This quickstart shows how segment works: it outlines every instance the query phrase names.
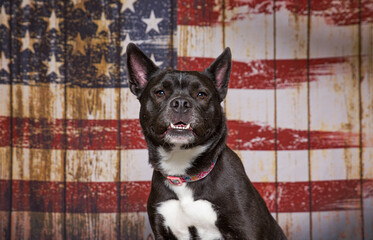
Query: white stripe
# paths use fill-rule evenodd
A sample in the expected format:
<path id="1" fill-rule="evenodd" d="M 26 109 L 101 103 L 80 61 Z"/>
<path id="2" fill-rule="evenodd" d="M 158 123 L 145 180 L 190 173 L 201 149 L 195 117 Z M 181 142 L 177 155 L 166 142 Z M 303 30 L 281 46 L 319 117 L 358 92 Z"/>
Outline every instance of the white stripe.
<path id="1" fill-rule="evenodd" d="M 120 101 L 119 96 L 119 88 L 66 88 L 67 103 L 66 107 L 67 107 L 66 111 L 67 119 L 86 119 L 90 120 L 111 119 L 118 119 L 118 113 Z M 60 106 L 63 108 L 65 106 Z"/>
<path id="2" fill-rule="evenodd" d="M 310 213 L 308 212 L 298 212 L 296 213 L 278 213 L 278 222 L 288 239 L 300 239 L 305 240 L 310 239 Z"/>
<path id="3" fill-rule="evenodd" d="M 121 150 L 121 181 L 151 181 L 153 170 L 151 166 L 148 162 L 148 150 L 144 149 L 140 149 L 136 150 Z"/>
<path id="4" fill-rule="evenodd" d="M 274 151 L 235 151 L 241 158 L 245 167 L 246 172 L 251 180 L 251 181 L 256 182 L 273 182 L 275 178 L 275 158 Z M 151 177 L 153 172 L 152 168 L 148 162 L 148 151 L 144 149 L 137 150 L 121 150 L 121 174 L 122 178 L 121 181 L 151 181 Z"/>
<path id="5" fill-rule="evenodd" d="M 63 239 L 64 235 L 64 224 L 60 224 L 64 222 L 64 213 L 37 212 L 12 211 L 11 216 L 11 231 L 12 235 L 10 239 L 32 239 L 35 232 L 42 233 L 44 237 L 54 239 Z M 33 227 L 34 226 L 44 226 L 42 231 Z"/>
<path id="6" fill-rule="evenodd" d="M 309 181 L 308 164 L 308 150 L 297 150 L 293 151 L 277 151 L 278 181 L 281 182 L 288 182 L 305 181 Z"/>
<path id="7" fill-rule="evenodd" d="M 359 179 L 359 163 L 354 159 L 358 159 L 359 150 L 356 147 L 351 149 L 340 149 L 312 150 L 311 155 L 311 163 L 312 181 L 344 180 L 345 179 Z M 252 182 L 275 182 L 275 155 L 274 151 L 259 151 L 243 150 L 241 151 L 235 151 L 241 159 L 244 165 L 247 174 Z M 285 182 L 308 181 L 308 167 L 307 150 L 301 151 L 278 151 L 278 181 Z M 143 149 L 139 150 L 121 150 L 121 171 L 122 181 L 150 181 L 153 171 L 148 162 L 148 157 L 147 150 Z"/>
<path id="8" fill-rule="evenodd" d="M 209 26 L 208 27 L 200 26 L 178 25 L 177 28 L 177 57 L 198 57 L 215 58 L 222 52 L 224 48 L 223 43 L 223 29 L 221 25 Z"/>
<path id="9" fill-rule="evenodd" d="M 9 180 L 11 179 L 11 151 L 10 147 L 0 147 L 0 179 Z"/>
<path id="10" fill-rule="evenodd" d="M 12 180 L 26 180 L 49 181 L 64 181 L 64 150 L 51 150 L 39 149 L 17 148 L 13 148 L 13 175 Z"/>
<path id="11" fill-rule="evenodd" d="M 117 219 L 118 213 L 101 213 L 97 214 L 93 213 L 65 213 L 66 221 L 66 234 L 65 238 L 68 239 L 113 239 L 118 239 L 118 231 L 114 230 L 117 225 Z"/>
<path id="12" fill-rule="evenodd" d="M 144 236 L 140 239 L 146 240 L 153 239 L 155 238 L 149 238 L 149 236 L 153 236 L 152 230 L 149 222 L 148 215 L 146 212 L 138 212 L 134 213 L 121 213 L 120 215 L 121 227 L 121 235 L 123 239 L 123 233 L 127 233 L 130 236 Z"/>
<path id="13" fill-rule="evenodd" d="M 132 94 L 129 88 L 121 88 L 121 100 L 120 98 L 121 104 L 121 119 L 137 119 L 139 118 L 140 104 L 138 100 L 134 94 Z"/>
<path id="14" fill-rule="evenodd" d="M 278 10 L 276 9 L 276 47 L 276 59 L 307 59 L 307 16 L 299 14 L 294 14 L 289 11 L 284 7 L 283 7 Z"/>
<path id="15" fill-rule="evenodd" d="M 336 57 L 341 56 L 343 57 L 348 56 L 358 56 L 358 45 L 359 41 L 358 26 L 357 24 L 340 26 L 332 25 L 326 22 L 327 18 L 323 16 L 318 16 L 312 15 L 311 19 L 310 38 L 310 57 L 313 58 Z"/>
<path id="16" fill-rule="evenodd" d="M 64 89 L 64 84 L 40 84 L 37 86 L 17 85 L 13 85 L 13 117 L 32 118 L 60 119 L 64 118 L 64 106 L 65 102 Z"/>
<path id="17" fill-rule="evenodd" d="M 273 49 L 274 44 L 273 39 L 273 15 L 267 14 L 247 14 L 246 18 L 240 19 L 227 23 L 225 27 L 225 45 L 231 47 L 233 59 L 240 61 L 248 61 L 260 59 L 273 59 Z M 227 10 L 228 19 L 230 14 L 235 14 L 235 12 Z"/>
<path id="18" fill-rule="evenodd" d="M 276 102 L 276 108 L 277 128 L 286 128 L 296 130 L 307 130 L 308 120 L 307 92 L 307 84 L 301 84 L 297 86 L 298 87 L 277 90 L 276 95 L 277 95 Z"/>
<path id="19" fill-rule="evenodd" d="M 235 89 L 229 89 L 226 99 L 226 115 L 228 120 L 235 120 L 250 121 L 264 123 L 274 126 L 274 90 L 257 90 Z"/>
<path id="20" fill-rule="evenodd" d="M 362 239 L 361 234 L 361 214 L 360 210 L 352 210 L 348 211 L 334 211 L 316 212 L 312 212 L 312 236 L 314 240 L 318 239 L 322 240 L 326 238 L 331 239 Z"/>
<path id="21" fill-rule="evenodd" d="M 119 154 L 120 154 L 118 150 L 104 150 L 106 151 L 98 150 L 68 150 L 66 153 L 66 181 L 73 182 L 111 182 L 118 181 L 119 175 Z"/>
<path id="22" fill-rule="evenodd" d="M 355 133 L 359 132 L 359 107 L 358 88 L 359 86 L 357 77 L 355 73 L 357 74 L 357 70 L 356 66 L 352 69 L 350 64 L 343 64 L 342 66 L 338 66 L 333 69 L 334 75 L 332 76 L 319 76 L 317 81 L 310 83 L 310 116 L 311 130 L 340 131 L 349 131 Z"/>
<path id="23" fill-rule="evenodd" d="M 363 178 L 366 179 L 373 179 L 373 148 L 371 147 L 365 147 L 361 149 L 363 153 L 362 155 L 363 163 Z M 369 136 L 373 137 L 372 135 Z"/>
<path id="24" fill-rule="evenodd" d="M 10 116 L 10 85 L 4 84 L 0 84 L 0 116 Z"/>
<path id="25" fill-rule="evenodd" d="M 333 149 L 315 150 L 311 150 L 310 154 L 311 162 L 311 181 L 335 180 L 356 179 L 360 179 L 360 165 L 358 160 L 359 158 L 359 148 L 348 148 L 346 149 Z"/>
<path id="26" fill-rule="evenodd" d="M 249 151 L 243 150 L 245 151 L 235 151 L 240 157 L 243 164 L 245 168 L 246 173 L 252 182 L 275 182 L 275 151 Z"/>

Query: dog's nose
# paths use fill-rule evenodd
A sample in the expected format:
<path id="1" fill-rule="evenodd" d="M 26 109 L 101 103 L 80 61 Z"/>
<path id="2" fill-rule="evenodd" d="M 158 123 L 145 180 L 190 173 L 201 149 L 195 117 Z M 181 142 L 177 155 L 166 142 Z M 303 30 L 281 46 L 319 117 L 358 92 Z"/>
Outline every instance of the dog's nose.
<path id="1" fill-rule="evenodd" d="M 173 100 L 172 100 L 170 104 L 174 112 L 179 113 L 184 113 L 188 111 L 191 107 L 191 105 L 189 101 L 185 99 L 181 98 L 177 98 Z"/>

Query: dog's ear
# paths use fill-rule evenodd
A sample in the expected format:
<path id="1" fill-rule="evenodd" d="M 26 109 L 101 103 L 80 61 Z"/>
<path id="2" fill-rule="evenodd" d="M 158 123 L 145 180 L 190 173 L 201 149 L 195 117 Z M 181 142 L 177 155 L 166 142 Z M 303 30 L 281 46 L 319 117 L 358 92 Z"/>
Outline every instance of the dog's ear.
<path id="1" fill-rule="evenodd" d="M 134 43 L 129 43 L 126 50 L 127 56 L 127 72 L 130 91 L 138 97 L 140 96 L 148 81 L 151 74 L 158 70 L 158 68 Z"/>
<path id="2" fill-rule="evenodd" d="M 227 47 L 220 56 L 215 59 L 215 60 L 205 71 L 213 80 L 218 91 L 220 96 L 220 100 L 222 101 L 225 97 L 227 93 L 229 80 L 230 76 L 232 62 L 231 57 L 231 52 L 229 47 Z"/>

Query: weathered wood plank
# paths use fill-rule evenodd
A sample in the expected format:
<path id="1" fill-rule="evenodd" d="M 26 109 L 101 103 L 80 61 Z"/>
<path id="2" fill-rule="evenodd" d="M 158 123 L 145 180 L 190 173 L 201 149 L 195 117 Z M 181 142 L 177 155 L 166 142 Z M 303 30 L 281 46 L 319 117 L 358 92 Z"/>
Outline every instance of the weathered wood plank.
<path id="1" fill-rule="evenodd" d="M 10 85 L 0 85 L 0 121 L 4 127 L 0 129 L 0 142 L 4 143 L 0 145 L 0 239 L 6 239 L 10 238 L 10 221 L 11 201 L 10 203 L 11 195 L 11 188 L 9 180 L 12 178 L 11 173 L 11 166 L 12 162 L 11 155 L 11 150 L 10 145 L 6 144 L 11 142 L 11 130 L 10 132 L 11 124 L 10 118 L 11 112 L 11 108 L 10 99 L 11 94 L 10 89 Z"/>
<path id="2" fill-rule="evenodd" d="M 120 196 L 119 192 L 120 186 L 120 153 L 117 147 L 119 136 L 119 122 L 115 123 L 119 119 L 120 93 L 119 88 L 113 88 L 120 85 L 120 42 L 118 29 L 120 9 L 119 3 L 109 4 L 98 1 L 76 1 L 67 6 L 68 12 L 67 17 L 67 31 L 69 38 L 67 42 L 67 61 L 72 67 L 66 72 L 70 83 L 66 88 L 66 99 L 67 141 L 77 147 L 66 150 L 66 180 L 68 186 L 66 190 L 66 238 L 71 239 L 120 239 L 119 202 Z M 75 26 L 76 22 L 84 19 L 92 19 L 85 32 Z M 102 120 L 114 123 L 101 125 Z M 96 146 L 113 146 L 110 148 L 101 147 Z M 105 133 L 110 132 L 109 137 Z"/>
<path id="3" fill-rule="evenodd" d="M 18 133 L 20 138 L 27 138 L 29 133 L 36 133 L 34 128 L 26 123 L 18 125 L 17 118 L 46 119 L 53 122 L 55 118 L 64 118 L 64 87 L 58 83 L 64 82 L 64 75 L 60 68 L 63 61 L 63 44 L 64 34 L 59 27 L 64 10 L 63 1 L 56 3 L 53 7 L 48 4 L 20 4 L 13 0 L 12 5 L 13 18 L 12 25 L 12 53 L 15 57 L 12 66 L 12 83 L 27 83 L 24 85 L 12 84 L 12 109 L 14 125 L 13 134 Z M 63 150 L 56 151 L 50 150 L 39 150 L 29 149 L 19 146 L 12 149 L 13 161 L 12 168 L 13 180 L 19 180 L 20 185 L 17 190 L 12 184 L 12 194 L 16 194 L 19 189 L 27 189 L 29 180 L 48 181 L 60 181 L 64 179 Z M 11 239 L 23 239 L 38 238 L 57 239 L 63 237 L 64 227 L 64 215 L 44 212 L 37 213 L 29 211 L 23 212 L 12 212 L 11 227 Z M 29 193 L 29 197 L 25 199 L 24 205 L 37 205 L 43 198 L 43 189 L 38 189 Z M 52 20 L 51 24 L 56 23 L 55 25 L 48 25 L 47 29 L 43 31 L 43 25 L 36 25 L 31 28 L 35 13 L 47 20 Z M 38 137 L 36 141 L 42 144 L 48 143 L 54 136 L 52 132 L 40 126 L 44 137 Z M 46 205 L 52 206 L 51 213 L 61 208 L 65 208 L 63 198 L 58 207 L 52 204 L 53 199 L 49 198 L 50 202 L 41 201 Z M 43 54 L 35 54 L 42 46 L 48 48 Z M 57 22 L 50 18 L 54 12 Z M 49 47 L 51 38 L 53 42 L 53 48 Z M 61 190 L 59 185 L 56 190 Z"/>
<path id="4" fill-rule="evenodd" d="M 138 173 L 146 178 L 151 180 L 152 170 L 147 164 L 148 160 L 148 156 L 144 139 L 140 129 L 138 119 L 140 107 L 137 98 L 126 88 L 122 88 L 120 94 L 120 104 L 121 134 L 120 141 L 121 149 L 121 171 L 120 175 L 121 189 L 120 236 L 125 239 L 147 239 L 152 234 L 143 203 L 140 199 L 134 206 L 129 203 L 137 201 L 131 201 L 134 191 L 127 187 L 127 183 L 131 183 L 139 178 Z M 138 35 L 143 35 L 142 30 L 135 28 L 128 32 L 128 29 L 133 28 L 130 21 L 127 21 L 126 17 L 132 15 L 131 9 L 126 9 L 121 13 L 122 19 L 120 27 L 120 35 L 122 51 L 120 55 L 121 59 L 121 73 L 127 81 L 125 64 L 126 60 L 125 50 L 130 40 L 138 45 L 140 49 L 158 65 L 163 68 L 168 67 L 176 67 L 176 42 L 180 42 L 176 40 L 177 12 L 177 1 L 158 1 L 146 0 L 141 2 L 141 9 L 133 8 L 137 14 L 148 16 L 153 12 L 156 18 L 162 17 L 162 21 L 158 25 L 158 32 L 154 29 L 150 30 L 144 37 L 146 39 L 138 39 Z M 135 206 L 142 205 L 141 212 Z M 147 193 L 141 197 L 147 199 Z M 132 154 L 133 151 L 141 154 Z M 128 151 L 130 145 L 132 150 Z M 134 165 L 134 160 L 138 163 Z M 143 165 L 147 169 L 142 169 Z M 131 144 L 137 142 L 135 145 Z"/>
<path id="5" fill-rule="evenodd" d="M 64 224 L 64 215 L 61 213 L 35 212 L 12 212 L 11 230 L 12 234 L 12 239 L 63 239 L 63 232 L 61 228 Z"/>
<path id="6" fill-rule="evenodd" d="M 2 17 L 0 19 L 0 34 L 2 42 L 0 45 L 0 120 L 2 127 L 0 127 L 0 239 L 10 239 L 11 230 L 10 232 L 11 194 L 11 186 L 9 180 L 12 178 L 11 169 L 12 160 L 11 155 L 11 109 L 11 81 L 10 74 L 11 52 L 10 48 L 11 44 L 10 38 L 11 24 L 11 0 L 3 0 L 0 9 Z"/>
<path id="7" fill-rule="evenodd" d="M 330 4 L 326 4 L 316 1 L 311 1 L 310 57 L 311 58 L 344 58 L 343 62 L 333 66 L 328 64 L 331 69 L 332 75 L 319 76 L 317 80 L 309 83 L 309 106 L 310 136 L 312 140 L 312 131 L 316 130 L 339 131 L 351 134 L 359 133 L 359 108 L 358 47 L 359 43 L 357 22 L 346 24 L 351 16 L 355 16 L 358 11 L 358 1 L 337 1 Z M 336 238 L 361 239 L 361 220 L 360 201 L 356 199 L 347 204 L 335 203 L 335 209 L 340 209 L 339 211 L 319 212 L 312 212 L 312 239 Z M 335 149 L 311 150 L 310 155 L 311 178 L 313 187 L 315 181 L 345 179 L 360 179 L 360 171 L 359 148 L 342 148 Z M 320 198 L 317 189 L 312 188 L 312 209 Z M 359 146 L 358 139 L 354 139 L 355 146 Z"/>
<path id="8" fill-rule="evenodd" d="M 66 235 L 70 239 L 118 239 L 118 232 L 119 232 L 117 223 L 118 213 L 66 213 Z"/>
<path id="9" fill-rule="evenodd" d="M 176 43 L 178 60 L 177 66 L 179 70 L 202 70 L 207 67 L 211 62 L 207 61 L 199 65 L 199 69 L 196 69 L 196 66 L 190 63 L 190 57 L 197 57 L 198 59 L 205 58 L 210 58 L 210 61 L 219 55 L 224 49 L 224 28 L 222 23 L 223 17 L 223 1 L 203 1 L 199 0 L 195 1 L 188 0 L 186 1 L 178 1 L 177 36 L 175 43 Z M 193 59 L 192 62 L 197 60 Z"/>
<path id="10" fill-rule="evenodd" d="M 276 193 L 275 182 L 277 178 L 276 174 L 275 135 L 275 113 L 274 56 L 274 37 L 273 33 L 274 27 L 274 15 L 256 11 L 255 7 L 248 3 L 241 3 L 234 1 L 225 1 L 224 22 L 224 45 L 230 47 L 232 52 L 233 62 L 230 83 L 230 89 L 227 95 L 225 107 L 228 120 L 238 120 L 243 122 L 235 125 L 235 127 L 229 125 L 229 131 L 228 142 L 231 147 L 240 149 L 233 146 L 249 146 L 257 143 L 267 145 L 263 150 L 243 151 L 238 152 L 242 160 L 249 178 L 254 182 L 258 182 L 261 184 L 270 184 L 270 195 L 262 196 L 266 199 L 276 199 Z M 253 129 L 255 134 L 254 139 L 247 135 L 248 131 L 244 129 L 245 123 L 256 125 L 257 129 Z M 275 201 L 267 201 L 268 206 L 272 212 L 276 213 L 277 209 Z M 268 9 L 273 9 L 273 4 L 271 1 L 268 5 Z M 265 87 L 262 87 L 261 80 L 265 81 Z M 230 139 L 230 136 L 239 136 L 234 139 Z M 241 14 L 243 10 L 246 14 Z"/>
<path id="11" fill-rule="evenodd" d="M 133 239 L 146 240 L 150 240 L 154 239 L 151 227 L 149 221 L 148 216 L 146 212 L 141 212 L 143 213 L 127 213 L 121 214 L 121 218 L 122 228 L 121 226 L 122 234 L 122 238 L 125 239 Z"/>
<path id="12" fill-rule="evenodd" d="M 276 125 L 278 129 L 287 129 L 307 131 L 308 125 L 308 112 L 307 83 L 308 79 L 307 72 L 307 58 L 308 36 L 307 32 L 308 26 L 308 18 L 307 14 L 302 14 L 303 11 L 308 9 L 308 1 L 300 1 L 295 3 L 292 7 L 288 9 L 287 2 L 276 2 L 275 15 L 275 23 L 276 33 L 275 37 L 276 43 L 275 51 L 276 57 Z M 283 182 L 294 183 L 294 186 L 299 186 L 298 191 L 306 191 L 310 189 L 307 185 L 299 185 L 300 182 L 309 182 L 308 150 L 307 149 L 281 150 L 283 145 L 288 142 L 291 135 L 283 135 L 279 132 L 277 139 L 278 148 L 282 151 L 277 152 L 278 180 L 280 188 L 277 199 L 279 211 L 278 221 L 288 239 L 310 239 L 310 213 L 308 212 L 310 208 L 309 194 L 307 198 L 301 198 L 305 195 L 295 195 L 293 199 L 289 198 L 289 194 L 293 194 L 281 188 Z M 304 207 L 305 212 L 288 212 L 287 204 L 300 205 Z M 292 142 L 301 142 L 308 145 L 308 139 L 300 135 L 296 135 Z M 287 61 L 288 67 L 284 68 L 283 61 Z"/>
<path id="13" fill-rule="evenodd" d="M 360 85 L 361 101 L 360 105 L 361 111 L 362 153 L 362 157 L 363 203 L 364 237 L 366 239 L 373 239 L 373 191 L 371 181 L 373 178 L 373 23 L 364 21 L 364 17 L 371 16 L 373 9 L 370 1 L 366 0 L 363 0 L 361 4 L 361 21 L 362 19 L 361 28 L 361 59 L 362 63 L 361 70 L 361 81 Z"/>

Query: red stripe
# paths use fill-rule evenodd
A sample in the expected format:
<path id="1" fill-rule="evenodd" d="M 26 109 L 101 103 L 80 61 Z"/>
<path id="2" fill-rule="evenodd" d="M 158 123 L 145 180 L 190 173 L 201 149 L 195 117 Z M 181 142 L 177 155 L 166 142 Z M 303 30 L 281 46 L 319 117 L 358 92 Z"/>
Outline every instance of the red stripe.
<path id="1" fill-rule="evenodd" d="M 138 182 L 70 182 L 66 183 L 66 199 L 64 202 L 64 183 L 60 182 L 31 181 L 13 180 L 12 191 L 12 211 L 60 212 L 64 212 L 64 203 L 66 203 L 66 212 L 73 213 L 113 213 L 118 212 L 120 207 L 121 212 L 142 212 L 146 211 L 146 204 L 150 189 L 150 181 Z M 360 180 L 336 180 L 332 181 L 315 181 L 311 183 L 312 189 L 312 211 L 334 211 L 343 210 L 360 209 L 360 199 L 361 195 L 360 186 Z M 310 210 L 309 205 L 309 182 L 280 182 L 278 185 L 278 212 L 307 212 Z M 262 196 L 271 212 L 275 212 L 275 183 L 254 183 L 254 185 Z M 364 180 L 364 198 L 373 198 L 373 179 Z M 9 211 L 9 196 L 2 193 L 0 200 L 0 211 Z M 10 181 L 3 179 L 0 183 L 1 190 L 6 189 L 10 189 Z M 119 184 L 120 184 L 121 203 L 119 208 L 118 194 Z"/>
<path id="2" fill-rule="evenodd" d="M 106 150 L 129 149 L 145 149 L 146 145 L 138 119 L 129 119 L 120 121 L 121 129 L 119 133 L 118 129 L 119 122 L 116 120 L 66 120 L 67 128 L 67 134 L 64 133 L 64 121 L 59 119 L 50 120 L 46 119 L 15 118 L 13 122 L 13 146 L 20 148 L 53 149 L 86 150 Z M 323 131 L 313 131 L 297 130 L 282 128 L 277 129 L 277 150 L 308 150 L 308 136 L 310 136 L 310 149 L 316 149 L 350 148 L 359 147 L 359 133 Z M 247 122 L 232 120 L 228 122 L 228 138 L 227 143 L 230 148 L 237 150 L 275 150 L 275 145 L 274 137 L 275 135 L 275 129 L 268 125 L 252 122 Z M 0 142 L 0 146 L 10 146 L 9 138 L 10 134 L 9 125 L 10 121 L 8 117 L 0 117 L 0 129 L 3 129 L 4 137 Z M 364 139 L 372 139 L 372 137 L 364 136 Z M 117 139 L 120 133 L 120 143 Z M 373 143 L 372 140 L 366 143 Z"/>
<path id="3" fill-rule="evenodd" d="M 233 149 L 240 150 L 275 150 L 275 140 L 274 142 L 275 130 L 273 127 L 267 125 L 251 122 L 233 121 L 228 121 L 228 136 L 227 145 Z M 310 141 L 310 149 L 324 149 L 347 148 L 359 147 L 359 134 L 357 133 L 323 131 L 309 131 Z M 308 131 L 304 130 L 298 130 L 279 128 L 277 131 L 277 150 L 308 150 Z"/>
<path id="4" fill-rule="evenodd" d="M 34 181 L 12 180 L 12 211 L 26 211 L 49 212 L 63 212 L 64 208 L 64 184 L 61 182 L 54 182 Z"/>
<path id="5" fill-rule="evenodd" d="M 223 19 L 222 6 L 219 1 L 210 0 L 206 1 L 200 0 L 178 0 L 178 12 L 177 17 L 178 25 L 211 26 L 217 24 L 221 24 Z M 311 15 L 323 17 L 328 25 L 350 25 L 359 23 L 359 0 L 349 1 L 339 1 L 319 0 L 311 2 Z M 225 22 L 228 24 L 233 21 L 244 19 L 248 19 L 251 15 L 266 14 L 272 15 L 274 11 L 273 0 L 229 0 L 225 2 L 225 11 L 235 15 L 226 14 Z M 308 0 L 276 0 L 276 11 L 285 9 L 293 14 L 307 17 L 308 11 Z M 362 0 L 361 5 L 362 12 L 361 19 L 361 23 L 369 23 L 373 22 L 373 7 L 370 0 Z"/>
<path id="6" fill-rule="evenodd" d="M 79 213 L 83 212 L 86 213 L 110 213 L 119 212 L 118 201 L 118 190 L 120 186 L 120 182 L 67 182 L 66 185 L 66 212 Z M 63 196 L 60 197 L 63 199 Z"/>
<path id="7" fill-rule="evenodd" d="M 10 199 L 11 194 L 10 187 L 10 181 L 8 180 L 4 180 L 0 179 L 0 211 L 5 210 L 9 210 L 10 204 Z"/>
<path id="8" fill-rule="evenodd" d="M 10 146 L 11 144 L 11 140 L 10 119 L 11 118 L 7 117 L 0 116 L 0 147 L 5 146 Z"/>
<path id="9" fill-rule="evenodd" d="M 256 61 L 245 62 L 233 61 L 229 88 L 246 89 L 274 89 L 274 60 L 254 60 Z M 307 59 L 289 59 L 291 60 L 278 59 L 276 62 L 276 88 L 280 89 L 297 87 L 299 84 L 307 82 Z M 337 66 L 348 62 L 348 58 L 344 57 L 336 57 L 332 58 L 309 59 L 309 65 L 310 69 L 309 76 L 310 81 L 316 81 L 321 76 L 328 76 L 335 75 L 333 69 Z M 213 61 L 213 58 L 181 57 L 178 57 L 178 69 L 183 70 L 193 70 L 202 71 L 210 65 Z"/>
<path id="10" fill-rule="evenodd" d="M 217 4 L 215 0 L 179 0 L 177 8 L 177 24 L 180 25 L 208 26 L 210 26 L 218 23 L 221 16 L 222 9 L 221 5 Z"/>

